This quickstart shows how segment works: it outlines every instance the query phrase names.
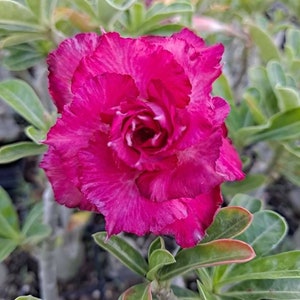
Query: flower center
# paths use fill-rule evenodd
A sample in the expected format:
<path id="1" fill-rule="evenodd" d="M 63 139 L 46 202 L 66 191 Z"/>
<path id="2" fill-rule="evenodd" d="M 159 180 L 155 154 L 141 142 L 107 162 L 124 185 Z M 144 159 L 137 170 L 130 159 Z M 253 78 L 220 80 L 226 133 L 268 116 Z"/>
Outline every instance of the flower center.
<path id="1" fill-rule="evenodd" d="M 142 144 L 148 140 L 153 138 L 155 135 L 155 131 L 153 129 L 145 127 L 143 127 L 133 132 L 133 140 L 138 144 Z"/>

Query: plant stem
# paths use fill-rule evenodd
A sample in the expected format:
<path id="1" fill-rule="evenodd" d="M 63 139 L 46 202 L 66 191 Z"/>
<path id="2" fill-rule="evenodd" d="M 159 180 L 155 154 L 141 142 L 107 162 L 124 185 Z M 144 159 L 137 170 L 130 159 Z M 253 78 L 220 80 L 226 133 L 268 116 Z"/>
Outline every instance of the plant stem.
<path id="1" fill-rule="evenodd" d="M 178 300 L 178 299 L 174 294 L 172 290 L 169 286 L 169 282 L 161 282 L 153 281 L 152 284 L 152 290 L 158 300 Z"/>
<path id="2" fill-rule="evenodd" d="M 56 210 L 56 204 L 53 200 L 53 193 L 49 183 L 48 183 L 43 194 L 44 213 L 43 217 L 44 223 L 52 228 L 52 234 L 47 238 L 43 241 L 40 254 L 38 257 L 39 269 L 40 282 L 40 286 L 41 296 L 43 300 L 58 300 L 59 298 L 57 284 L 57 278 L 55 258 L 54 250 L 55 246 L 55 238 L 54 236 L 56 224 L 57 211 Z"/>

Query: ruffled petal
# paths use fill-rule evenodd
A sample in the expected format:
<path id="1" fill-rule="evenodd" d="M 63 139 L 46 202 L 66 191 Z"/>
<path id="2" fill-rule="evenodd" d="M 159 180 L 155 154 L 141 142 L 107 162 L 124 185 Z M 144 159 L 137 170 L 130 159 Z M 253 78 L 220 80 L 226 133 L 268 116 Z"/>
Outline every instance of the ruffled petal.
<path id="1" fill-rule="evenodd" d="M 182 67 L 176 61 L 171 53 L 165 50 L 160 46 L 151 44 L 141 39 L 122 38 L 116 33 L 108 33 L 103 35 L 101 41 L 93 54 L 83 58 L 75 72 L 72 85 L 72 91 L 74 92 L 83 85 L 87 79 L 101 73 L 107 72 L 111 73 L 128 74 L 133 78 L 140 92 L 141 97 L 147 100 L 148 96 L 147 90 L 150 82 L 154 79 L 162 81 L 166 90 L 169 92 L 173 99 L 183 107 L 190 101 L 189 97 L 191 89 L 191 84 Z"/>
<path id="2" fill-rule="evenodd" d="M 221 145 L 220 152 L 220 156 L 216 164 L 216 171 L 222 176 L 224 181 L 231 181 L 244 179 L 245 175 L 242 170 L 242 165 L 241 161 L 237 152 L 228 139 L 229 138 L 223 138 L 222 147 Z"/>
<path id="3" fill-rule="evenodd" d="M 95 33 L 83 33 L 75 36 L 75 37 L 64 40 L 55 51 L 49 54 L 47 61 L 49 66 L 49 91 L 59 112 L 62 112 L 64 105 L 71 102 L 73 96 L 71 90 L 71 83 L 74 71 L 83 57 L 93 52 L 101 39 L 101 37 Z"/>
<path id="4" fill-rule="evenodd" d="M 198 242 L 202 240 L 205 235 L 206 230 L 212 222 L 222 203 L 222 199 L 219 186 L 208 193 L 197 196 L 199 197 L 184 200 L 188 208 L 188 212 L 187 217 L 178 220 L 162 229 L 165 234 L 169 234 L 175 237 L 177 244 L 182 247 L 186 248 L 195 246 Z"/>
<path id="5" fill-rule="evenodd" d="M 77 187 L 78 181 L 77 171 L 78 167 L 78 160 L 74 156 L 70 161 L 68 156 L 65 156 L 63 152 L 57 151 L 54 147 L 50 147 L 48 151 L 45 155 L 40 165 L 45 171 L 48 177 L 53 189 L 55 198 L 57 202 L 70 208 L 77 207 L 81 209 L 86 210 L 94 211 L 95 209 L 94 205 L 90 203 L 84 198 L 82 194 Z"/>
<path id="6" fill-rule="evenodd" d="M 106 146 L 106 141 L 103 135 L 98 135 L 86 150 L 79 152 L 79 159 L 83 162 L 81 172 L 81 189 L 86 198 L 96 206 L 98 211 L 104 215 L 106 220 L 106 229 L 109 235 L 116 234 L 122 231 L 129 232 L 139 235 L 143 235 L 150 232 L 154 232 L 158 234 L 162 228 L 178 219 L 184 218 L 188 215 L 186 205 L 182 200 L 168 201 L 160 203 L 147 199 L 141 195 L 136 185 L 135 180 L 139 173 L 139 171 L 130 168 L 121 162 L 115 160 L 113 153 Z"/>

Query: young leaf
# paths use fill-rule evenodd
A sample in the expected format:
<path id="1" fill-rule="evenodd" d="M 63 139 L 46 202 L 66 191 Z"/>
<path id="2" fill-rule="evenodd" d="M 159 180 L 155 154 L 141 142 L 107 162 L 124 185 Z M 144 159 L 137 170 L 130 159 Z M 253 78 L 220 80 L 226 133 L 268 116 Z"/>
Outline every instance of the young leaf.
<path id="1" fill-rule="evenodd" d="M 222 292 L 222 298 L 227 297 L 224 299 L 233 299 L 234 297 L 239 299 L 256 300 L 267 299 L 296 300 L 300 300 L 300 279 L 279 279 L 275 280 L 252 280 L 243 282 L 239 284 L 235 285 L 225 292 Z"/>
<path id="2" fill-rule="evenodd" d="M 148 251 L 148 260 L 149 258 L 154 251 L 160 249 L 165 249 L 165 244 L 163 238 L 159 236 L 160 237 L 158 237 L 154 240 L 153 241 L 150 245 Z"/>
<path id="3" fill-rule="evenodd" d="M 267 210 L 263 210 L 256 213 L 254 215 L 253 221 L 247 230 L 236 238 L 250 244 L 253 248 L 258 256 L 262 256 L 266 254 L 277 247 L 277 246 L 282 240 L 285 236 L 287 232 L 287 225 L 285 219 L 275 212 Z"/>
<path id="4" fill-rule="evenodd" d="M 12 202 L 10 198 L 3 188 L 0 187 L 0 236 L 6 238 L 16 240 L 20 239 L 19 238 L 19 226 L 18 217 L 16 211 Z"/>
<path id="5" fill-rule="evenodd" d="M 269 256 L 263 257 L 255 259 L 247 263 L 234 265 L 229 270 L 226 274 L 226 276 L 222 281 L 218 283 L 218 286 L 223 286 L 227 284 L 237 283 L 241 281 L 252 280 L 261 279 L 259 280 L 272 279 L 297 278 L 300 279 L 300 251 L 291 251 Z"/>
<path id="6" fill-rule="evenodd" d="M 37 144 L 41 144 L 41 141 L 45 139 L 46 133 L 37 129 L 33 126 L 27 126 L 25 129 L 25 134 L 33 141 Z"/>
<path id="7" fill-rule="evenodd" d="M 207 236 L 200 243 L 206 243 L 215 240 L 219 239 L 232 238 L 241 233 L 247 229 L 251 222 L 253 217 L 251 213 L 247 210 L 241 207 L 229 206 L 231 207 L 226 207 L 221 209 L 218 213 L 213 223 L 207 230 Z"/>
<path id="8" fill-rule="evenodd" d="M 217 300 L 216 296 L 214 296 L 210 290 L 208 290 L 207 286 L 206 286 L 198 280 L 197 281 L 197 286 L 199 293 L 200 297 L 201 300 Z M 198 300 L 199 298 L 199 297 L 197 298 Z"/>
<path id="9" fill-rule="evenodd" d="M 3 163 L 7 163 L 12 162 L 24 157 L 43 154 L 46 150 L 48 148 L 44 145 L 39 145 L 35 143 L 31 142 L 19 142 L 17 143 L 11 144 L 0 148 L 0 164 Z"/>
<path id="10" fill-rule="evenodd" d="M 48 115 L 34 91 L 28 84 L 20 80 L 12 79 L 0 83 L 0 97 L 9 105 L 29 122 L 38 128 L 47 132 L 48 128 L 45 122 L 45 117 Z"/>
<path id="11" fill-rule="evenodd" d="M 258 199 L 245 194 L 236 194 L 232 199 L 229 204 L 229 206 L 241 206 L 245 208 L 252 213 L 254 213 L 260 211 L 262 207 L 262 201 Z"/>
<path id="12" fill-rule="evenodd" d="M 152 300 L 151 288 L 151 284 L 147 283 L 142 283 L 144 284 L 140 284 L 133 286 L 127 290 L 120 296 L 118 300 L 138 300 L 136 299 L 143 300 Z"/>
<path id="13" fill-rule="evenodd" d="M 0 262 L 1 262 L 7 258 L 15 249 L 18 245 L 19 244 L 15 241 L 10 239 L 0 238 Z"/>
<path id="14" fill-rule="evenodd" d="M 43 210 L 43 206 L 42 203 L 37 203 L 31 210 L 26 218 L 21 232 L 25 239 L 24 238 L 23 244 L 36 244 L 44 239 L 48 236 L 49 236 L 51 232 L 51 228 L 45 224 L 42 223 Z"/>
<path id="15" fill-rule="evenodd" d="M 196 269 L 201 267 L 205 267 L 218 265 L 223 264 L 245 262 L 250 260 L 254 258 L 255 254 L 251 246 L 243 242 L 235 240 L 227 239 L 220 239 L 204 244 L 199 244 L 193 248 L 185 249 L 181 250 L 175 257 L 176 262 L 170 265 L 163 267 L 158 273 L 158 278 L 161 280 L 168 280 L 174 277 Z"/>
<path id="16" fill-rule="evenodd" d="M 126 10 L 136 2 L 138 0 L 105 0 L 109 5 L 118 10 Z"/>
<path id="17" fill-rule="evenodd" d="M 149 261 L 149 270 L 147 274 L 147 278 L 150 280 L 154 280 L 158 271 L 159 270 L 164 266 L 169 265 L 175 263 L 175 259 L 171 253 L 165 249 L 158 249 L 154 251 L 150 254 Z"/>
<path id="18" fill-rule="evenodd" d="M 108 240 L 106 232 L 99 232 L 95 234 L 94 233 L 93 237 L 96 243 L 103 248 L 109 252 L 117 258 L 126 266 L 133 271 L 144 277 L 148 270 L 148 266 L 145 260 L 139 252 L 130 245 L 130 244 L 120 237 L 116 236 L 111 236 Z"/>
<path id="19" fill-rule="evenodd" d="M 189 289 L 179 287 L 174 285 L 175 286 L 171 286 L 171 288 L 175 295 L 178 299 L 183 300 L 199 300 L 199 295 L 196 294 L 196 293 Z"/>
<path id="20" fill-rule="evenodd" d="M 287 87 L 275 86 L 274 90 L 276 95 L 278 99 L 278 104 L 281 110 L 282 111 L 283 111 L 299 107 L 300 105 L 300 96 L 293 88 Z"/>

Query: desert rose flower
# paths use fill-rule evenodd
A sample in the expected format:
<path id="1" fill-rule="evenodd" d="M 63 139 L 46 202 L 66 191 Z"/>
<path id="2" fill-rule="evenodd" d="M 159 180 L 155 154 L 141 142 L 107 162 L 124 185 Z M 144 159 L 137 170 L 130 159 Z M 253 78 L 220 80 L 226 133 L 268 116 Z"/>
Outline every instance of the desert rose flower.
<path id="1" fill-rule="evenodd" d="M 57 202 L 64 205 L 101 213 L 105 217 L 108 236 L 122 231 L 142 235 L 150 232 L 158 235 L 165 234 L 174 236 L 178 244 L 183 247 L 192 247 L 202 239 L 207 228 L 211 223 L 222 202 L 220 187 L 222 182 L 242 179 L 241 163 L 238 155 L 228 139 L 224 121 L 229 112 L 229 106 L 223 98 L 211 96 L 212 84 L 221 73 L 220 61 L 223 51 L 223 45 L 206 46 L 204 41 L 187 28 L 169 37 L 122 38 L 116 33 L 108 33 L 100 36 L 94 33 L 79 34 L 62 42 L 58 48 L 49 55 L 49 89 L 58 110 L 61 115 L 50 131 L 45 142 L 50 147 L 41 164 L 52 184 Z"/>

